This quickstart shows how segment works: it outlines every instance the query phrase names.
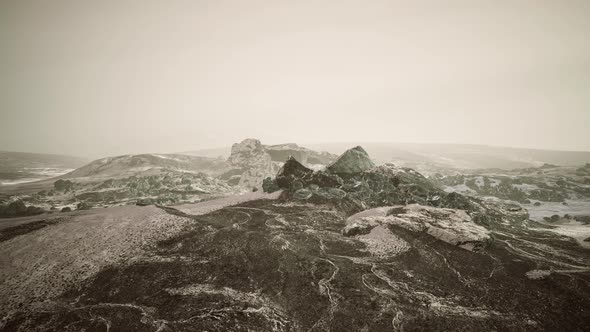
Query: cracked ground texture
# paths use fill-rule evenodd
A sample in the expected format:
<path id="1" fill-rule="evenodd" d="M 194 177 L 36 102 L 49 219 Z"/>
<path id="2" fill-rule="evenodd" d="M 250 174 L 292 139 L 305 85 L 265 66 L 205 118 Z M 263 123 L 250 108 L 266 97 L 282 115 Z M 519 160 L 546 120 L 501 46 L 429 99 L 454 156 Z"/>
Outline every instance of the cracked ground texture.
<path id="1" fill-rule="evenodd" d="M 554 235 L 529 229 L 507 227 L 491 231 L 496 241 L 483 251 L 472 252 L 439 240 L 424 232 L 415 232 L 392 224 L 380 226 L 377 233 L 362 237 L 344 237 L 342 231 L 348 216 L 333 206 L 262 199 L 239 203 L 202 214 L 188 205 L 178 208 L 135 207 L 129 211 L 105 210 L 104 215 L 60 222 L 0 243 L 3 260 L 2 293 L 26 294 L 27 299 L 4 298 L 2 331 L 406 331 L 424 331 L 553 330 L 590 331 L 590 254 L 571 240 Z M 57 247 L 64 252 L 71 246 L 80 247 L 62 262 L 48 249 Z M 72 267 L 85 272 L 71 280 L 60 280 L 61 270 Z M 401 249 L 388 256 L 383 248 L 392 237 Z M 146 229 L 136 234 L 152 234 L 149 238 L 132 236 L 137 232 L 122 231 L 128 227 Z M 60 235 L 62 244 L 40 239 Z M 30 242 L 29 247 L 23 252 L 22 245 Z"/>

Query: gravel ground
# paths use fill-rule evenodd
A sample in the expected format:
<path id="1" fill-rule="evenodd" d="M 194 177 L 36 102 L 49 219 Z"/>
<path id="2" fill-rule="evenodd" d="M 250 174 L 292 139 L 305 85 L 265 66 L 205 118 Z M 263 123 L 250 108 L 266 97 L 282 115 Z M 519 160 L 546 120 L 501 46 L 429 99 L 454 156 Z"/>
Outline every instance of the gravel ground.
<path id="1" fill-rule="evenodd" d="M 213 200 L 205 201 L 193 204 L 185 204 L 174 206 L 174 208 L 187 214 L 196 215 L 205 214 L 220 209 L 226 206 L 234 205 L 249 201 L 260 199 L 276 199 L 280 196 L 281 190 L 270 194 L 258 191 L 259 192 L 251 192 L 239 195 L 230 196 Z"/>
<path id="2" fill-rule="evenodd" d="M 138 260 L 150 245 L 179 233 L 188 223 L 195 222 L 190 219 L 171 215 L 156 207 L 121 206 L 104 209 L 91 210 L 81 215 L 64 216 L 64 220 L 52 225 L 21 235 L 0 243 L 0 315 L 4 315 L 17 308 L 50 308 L 52 304 L 51 300 L 109 265 L 124 263 L 130 259 Z M 182 205 L 175 207 L 184 212 L 195 215 L 204 214 L 228 206 L 251 200 L 265 198 L 276 198 L 280 194 L 249 193 L 244 195 L 223 198 L 194 204 Z"/>

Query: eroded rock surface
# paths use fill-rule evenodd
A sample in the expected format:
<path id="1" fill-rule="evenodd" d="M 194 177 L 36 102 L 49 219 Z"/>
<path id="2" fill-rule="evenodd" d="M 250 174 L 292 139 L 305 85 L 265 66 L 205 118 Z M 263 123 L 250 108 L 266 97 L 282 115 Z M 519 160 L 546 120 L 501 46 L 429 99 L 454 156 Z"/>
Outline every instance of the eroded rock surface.
<path id="1" fill-rule="evenodd" d="M 405 206 L 384 207 L 365 211 L 350 217 L 342 233 L 348 235 L 362 234 L 379 225 L 395 225 L 414 232 L 424 232 L 437 239 L 462 248 L 473 251 L 481 250 L 491 244 L 490 232 L 485 228 L 474 223 L 471 217 L 464 210 L 448 209 L 413 204 Z"/>

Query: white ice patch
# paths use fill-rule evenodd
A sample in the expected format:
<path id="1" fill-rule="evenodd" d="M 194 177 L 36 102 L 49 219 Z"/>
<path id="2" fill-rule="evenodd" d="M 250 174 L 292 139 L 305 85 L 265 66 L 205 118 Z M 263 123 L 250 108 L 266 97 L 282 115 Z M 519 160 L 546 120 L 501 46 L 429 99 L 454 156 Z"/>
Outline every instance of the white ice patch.
<path id="1" fill-rule="evenodd" d="M 556 228 L 546 229 L 539 229 L 543 231 L 548 231 L 573 238 L 579 243 L 582 247 L 590 249 L 590 241 L 583 241 L 586 239 L 590 238 L 590 226 L 574 220 L 563 223 L 552 223 L 549 225 L 557 227 Z"/>
<path id="2" fill-rule="evenodd" d="M 566 214 L 573 216 L 577 216 L 590 215 L 590 201 L 586 201 L 566 200 L 567 205 L 563 205 L 561 202 L 539 202 L 542 204 L 540 206 L 536 206 L 533 204 L 526 205 L 526 209 L 528 210 L 531 220 L 539 221 L 543 221 L 543 217 L 550 217 L 554 215 L 564 216 Z"/>

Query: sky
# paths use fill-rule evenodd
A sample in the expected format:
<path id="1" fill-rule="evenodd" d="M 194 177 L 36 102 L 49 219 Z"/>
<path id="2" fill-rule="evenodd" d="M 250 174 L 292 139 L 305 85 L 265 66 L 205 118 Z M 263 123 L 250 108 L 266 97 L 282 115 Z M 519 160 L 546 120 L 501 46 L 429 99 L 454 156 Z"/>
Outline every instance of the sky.
<path id="1" fill-rule="evenodd" d="M 227 146 L 248 137 L 260 138 L 264 143 L 395 142 L 479 144 L 566 150 L 590 150 L 590 1 L 502 1 L 348 1 L 278 1 L 173 1 L 0 0 L 0 150 L 69 154 L 89 157 L 152 152 L 175 152 Z"/>

